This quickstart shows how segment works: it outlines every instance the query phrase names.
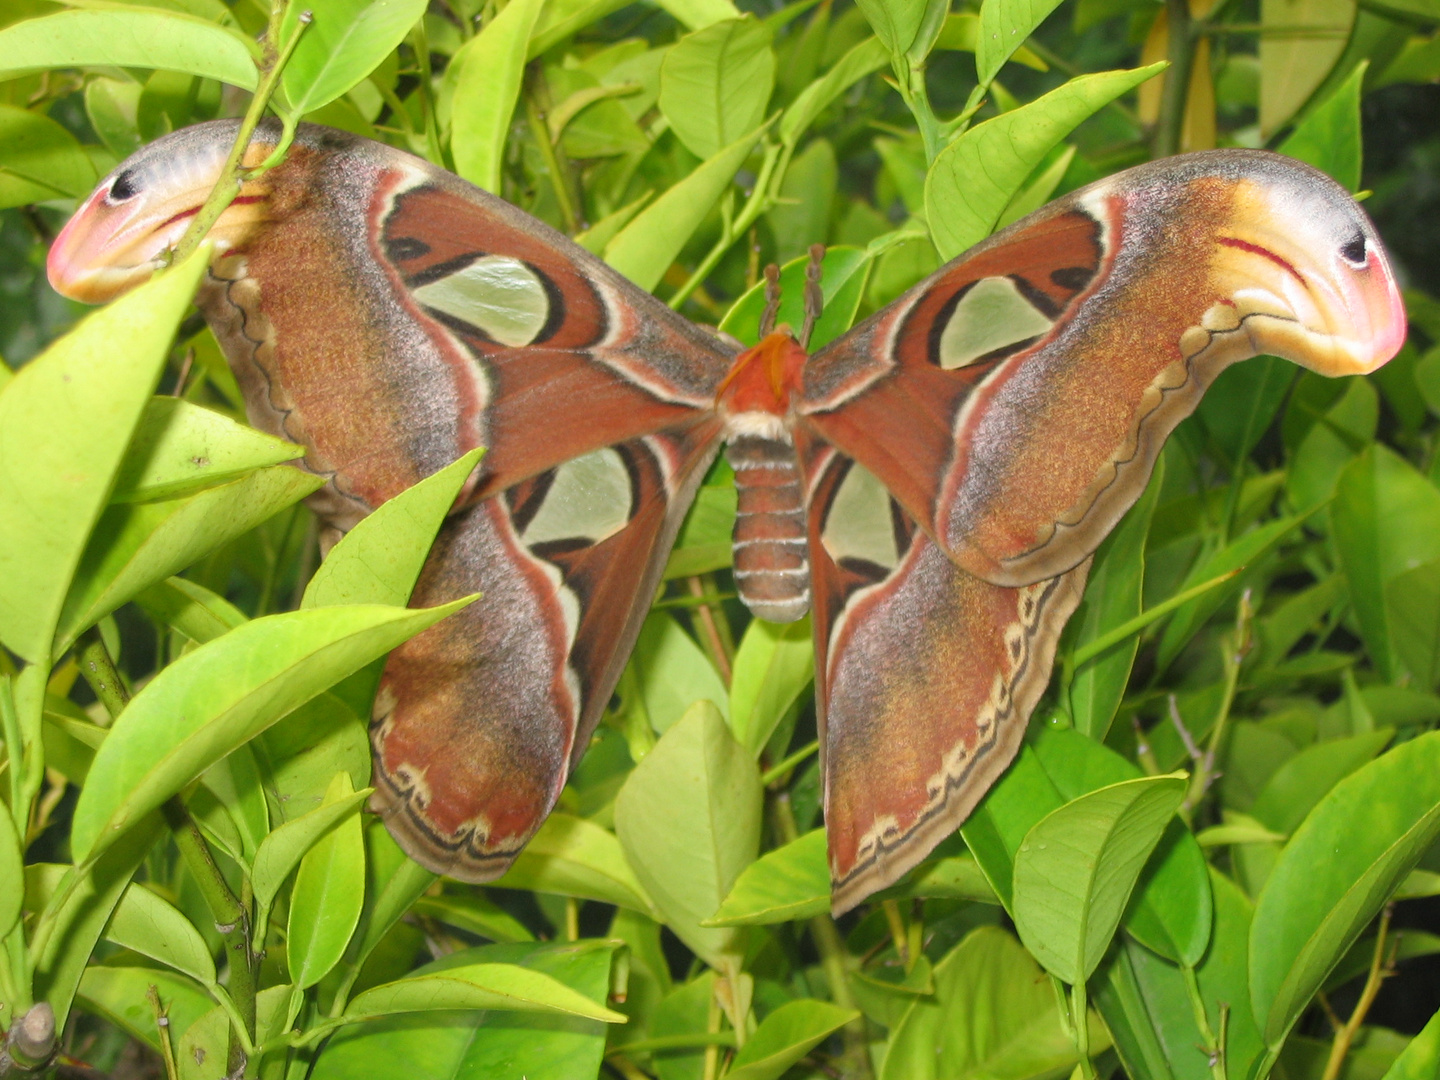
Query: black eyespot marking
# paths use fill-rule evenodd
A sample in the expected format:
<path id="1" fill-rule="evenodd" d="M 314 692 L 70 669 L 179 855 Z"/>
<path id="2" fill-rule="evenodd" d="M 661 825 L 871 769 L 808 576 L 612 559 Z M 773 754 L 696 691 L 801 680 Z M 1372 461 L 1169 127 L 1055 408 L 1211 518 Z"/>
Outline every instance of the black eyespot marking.
<path id="1" fill-rule="evenodd" d="M 113 204 L 129 200 L 139 194 L 139 189 L 135 182 L 133 170 L 128 170 L 119 174 L 114 180 L 106 197 L 106 201 Z"/>
<path id="2" fill-rule="evenodd" d="M 1366 241 L 1363 234 L 1358 234 L 1340 249 L 1341 256 L 1349 263 L 1355 266 L 1363 266 L 1367 258 Z"/>
<path id="3" fill-rule="evenodd" d="M 1050 279 L 1056 286 L 1072 291 L 1078 292 L 1084 289 L 1094 275 L 1093 268 L 1076 266 L 1058 269 L 1051 272 Z"/>
<path id="4" fill-rule="evenodd" d="M 402 237 L 387 238 L 385 243 L 386 253 L 388 257 L 397 262 L 403 262 L 423 257 L 431 251 L 430 245 L 415 237 Z"/>

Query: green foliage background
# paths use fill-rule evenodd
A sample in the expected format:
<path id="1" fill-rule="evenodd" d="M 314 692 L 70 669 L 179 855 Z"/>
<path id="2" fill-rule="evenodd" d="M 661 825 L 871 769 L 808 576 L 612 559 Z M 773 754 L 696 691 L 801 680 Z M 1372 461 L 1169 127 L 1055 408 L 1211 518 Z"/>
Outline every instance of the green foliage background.
<path id="1" fill-rule="evenodd" d="M 1230 370 L 1169 444 L 1149 490 L 1101 550 L 1023 754 L 968 824 L 904 881 L 838 922 L 829 917 L 808 628 L 748 622 L 727 574 L 734 485 L 720 466 L 702 490 L 614 704 L 552 818 L 502 881 L 481 889 L 438 880 L 406 860 L 363 805 L 371 774 L 364 721 L 382 653 L 447 612 L 403 609 L 425 548 L 473 459 L 461 461 L 371 516 L 317 567 L 316 524 L 299 502 L 315 483 L 284 464 L 299 451 L 251 431 L 218 347 L 187 306 L 201 265 L 193 258 L 55 339 L 82 314 L 43 284 L 47 243 L 99 176 L 142 143 L 195 120 L 243 113 L 300 27 L 299 12 L 253 0 L 153 0 L 148 4 L 9 0 L 0 15 L 0 350 L 0 727 L 7 753 L 0 779 L 0 1017 L 13 1070 L 54 1065 L 21 1031 L 54 1011 L 65 1070 L 82 1061 L 114 1075 L 718 1080 L 1090 1077 L 1434 1077 L 1440 1069 L 1439 954 L 1440 710 L 1440 300 L 1440 89 L 1440 7 L 1432 0 L 982 0 L 763 1 L 317 0 L 270 102 L 283 117 L 337 125 L 429 157 L 551 222 L 692 317 L 754 339 L 760 266 L 784 263 L 794 305 L 806 246 L 826 242 L 827 339 L 991 231 L 1066 191 L 1154 155 L 1218 145 L 1274 146 L 1361 188 L 1409 284 L 1410 344 L 1377 375 L 1332 383 L 1266 357 Z"/>

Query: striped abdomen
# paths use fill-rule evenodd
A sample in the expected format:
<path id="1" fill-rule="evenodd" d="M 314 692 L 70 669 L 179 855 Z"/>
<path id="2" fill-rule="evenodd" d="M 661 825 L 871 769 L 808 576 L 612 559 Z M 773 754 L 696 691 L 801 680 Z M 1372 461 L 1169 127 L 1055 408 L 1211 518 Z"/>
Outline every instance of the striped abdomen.
<path id="1" fill-rule="evenodd" d="M 738 502 L 733 538 L 734 576 L 740 597 L 756 616 L 775 622 L 792 622 L 804 616 L 810 607 L 810 573 L 807 555 L 803 490 L 793 447 L 788 441 L 744 433 L 731 439 L 725 454 L 735 473 Z"/>

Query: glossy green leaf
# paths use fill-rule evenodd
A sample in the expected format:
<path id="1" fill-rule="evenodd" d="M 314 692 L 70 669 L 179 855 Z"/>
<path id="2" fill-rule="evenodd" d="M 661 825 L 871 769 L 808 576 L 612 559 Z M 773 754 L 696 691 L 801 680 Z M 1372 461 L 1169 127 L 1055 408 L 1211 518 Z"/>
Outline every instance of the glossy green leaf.
<path id="1" fill-rule="evenodd" d="M 975 48 L 977 76 L 981 84 L 990 84 L 1004 64 L 1025 42 L 1058 5 L 1059 0 L 984 0 L 980 8 L 978 37 Z"/>
<path id="2" fill-rule="evenodd" d="M 888 59 L 884 44 L 877 38 L 866 38 L 846 52 L 826 73 L 809 84 L 786 109 L 780 121 L 779 132 L 782 141 L 793 146 L 821 113 L 842 94 L 861 79 L 883 67 Z"/>
<path id="3" fill-rule="evenodd" d="M 158 814 L 149 814 L 143 818 L 104 853 L 87 870 L 79 872 L 80 883 L 62 899 L 56 888 L 62 881 L 61 875 L 76 872 L 70 867 L 27 866 L 26 906 L 52 925 L 44 948 L 35 957 L 34 992 L 37 1000 L 49 1001 L 56 1015 L 57 1029 L 63 1029 L 73 998 L 90 957 L 120 897 L 153 844 L 165 833 Z M 41 890 L 32 889 L 32 884 L 43 884 Z"/>
<path id="4" fill-rule="evenodd" d="M 667 51 L 661 69 L 659 107 L 682 143 L 701 159 L 708 159 L 757 127 L 764 118 L 775 75 L 775 62 L 769 27 L 750 16 L 715 23 L 684 37 Z"/>
<path id="5" fill-rule="evenodd" d="M 549 816 L 506 873 L 494 885 L 596 900 L 647 913 L 654 913 L 655 909 L 637 875 L 627 862 L 620 842 L 613 833 L 590 821 L 557 811 Z"/>
<path id="6" fill-rule="evenodd" d="M 1437 1080 L 1440 1076 L 1440 1012 L 1437 1012 L 1414 1038 L 1386 1072 L 1383 1080 Z"/>
<path id="7" fill-rule="evenodd" d="M 615 809 L 616 832 L 629 864 L 672 930 L 713 967 L 734 956 L 741 945 L 738 930 L 703 928 L 700 923 L 715 914 L 740 874 L 758 855 L 763 794 L 756 765 L 750 754 L 734 740 L 723 718 L 710 702 L 700 702 L 666 732 L 649 755 L 635 767 L 618 796 Z"/>
<path id="8" fill-rule="evenodd" d="M 1440 560 L 1434 560 L 1404 571 L 1384 584 L 1385 614 L 1392 633 L 1396 657 L 1413 676 L 1420 687 L 1433 688 L 1440 684 L 1440 609 Z"/>
<path id="9" fill-rule="evenodd" d="M 828 912 L 830 907 L 830 883 L 825 829 L 816 829 L 791 842 L 766 853 L 743 870 L 708 925 L 724 926 L 798 921 Z"/>
<path id="10" fill-rule="evenodd" d="M 455 56 L 451 63 L 462 65 L 455 90 L 452 127 L 452 148 L 457 172 L 463 177 L 488 191 L 499 192 L 506 137 L 520 91 L 528 49 L 528 45 L 544 0 L 514 0 Z"/>
<path id="11" fill-rule="evenodd" d="M 1160 72 L 1164 65 L 1153 65 L 1132 71 L 1115 71 L 1079 76 L 1033 102 L 969 129 L 940 153 L 926 176 L 924 200 L 931 236 L 943 259 L 951 259 L 986 237 L 1037 164 L 1078 125 L 1101 108 Z"/>
<path id="12" fill-rule="evenodd" d="M 234 822 L 240 839 L 240 862 L 247 867 L 251 865 L 260 845 L 271 830 L 263 779 L 251 747 L 239 747 L 207 770 L 201 778 L 202 790 L 212 795 Z"/>
<path id="13" fill-rule="evenodd" d="M 0 209 L 60 198 L 79 198 L 86 195 L 96 180 L 95 168 L 79 142 L 61 125 L 43 114 L 7 105 L 0 105 Z"/>
<path id="14" fill-rule="evenodd" d="M 358 603 L 380 603 L 401 606 L 406 604 L 435 536 L 464 484 L 473 472 L 484 450 L 476 450 L 389 500 L 359 522 L 332 548 L 305 589 L 302 608 Z"/>
<path id="15" fill-rule="evenodd" d="M 170 903 L 140 884 L 131 884 L 124 892 L 111 918 L 105 934 L 110 941 L 165 964 L 205 985 L 214 984 L 217 978 L 214 961 L 201 935 L 185 916 Z"/>
<path id="16" fill-rule="evenodd" d="M 175 397 L 161 396 L 151 399 L 141 417 L 116 478 L 111 496 L 112 502 L 139 502 L 177 498 L 239 477 L 256 470 L 302 457 L 303 448 L 240 424 L 223 415 Z"/>
<path id="17" fill-rule="evenodd" d="M 801 696 L 814 678 L 814 650 L 809 619 L 780 625 L 756 618 L 748 627 L 734 658 L 730 690 L 730 722 L 737 741 L 758 757 L 784 715 Z"/>
<path id="18" fill-rule="evenodd" d="M 1328 973 L 1440 833 L 1440 733 L 1428 733 L 1397 747 L 1339 782 L 1307 817 L 1284 848 L 1259 897 L 1250 936 L 1250 989 L 1255 1017 L 1271 1050 L 1276 1050 Z"/>
<path id="19" fill-rule="evenodd" d="M 1075 160 L 1077 151 L 1075 146 L 1062 144 L 1051 151 L 1033 173 L 1031 177 L 1011 199 L 995 225 L 997 231 L 1039 209 L 1050 201 Z"/>
<path id="20" fill-rule="evenodd" d="M 1246 459 L 1256 444 L 1269 428 L 1297 374 L 1296 365 L 1276 357 L 1265 356 L 1234 365 L 1222 371 L 1196 409 L 1215 446 L 1231 466 Z"/>
<path id="21" fill-rule="evenodd" d="M 1069 624 L 1069 647 L 1072 652 L 1140 615 L 1142 609 L 1146 538 L 1164 479 L 1163 458 L 1158 463 L 1144 494 L 1099 548 L 1087 579 L 1084 599 Z M 1138 634 L 1114 646 L 1076 669 L 1069 691 L 1070 712 L 1077 730 L 1091 738 L 1103 742 L 1119 707 L 1139 645 Z"/>
<path id="22" fill-rule="evenodd" d="M 276 824 L 291 821 L 319 807 L 335 773 L 342 769 L 351 775 L 353 787 L 369 786 L 371 775 L 371 752 L 366 726 L 356 711 L 333 690 L 321 693 L 264 731 L 251 745 L 266 772 L 271 815 Z"/>
<path id="23" fill-rule="evenodd" d="M 533 941 L 534 937 L 518 919 L 482 895 L 457 893 L 438 896 L 421 896 L 414 904 L 412 910 L 418 915 L 427 917 L 498 943 L 508 943 Z"/>
<path id="24" fill-rule="evenodd" d="M 729 709 L 729 695 L 713 664 L 686 630 L 668 613 L 654 612 L 646 620 L 636 644 L 631 663 L 638 682 L 641 697 L 651 725 L 657 733 L 666 731 L 698 700 L 707 700 L 724 713 Z"/>
<path id="25" fill-rule="evenodd" d="M 225 1061 L 230 1029 L 230 1018 L 223 1007 L 217 1006 L 192 1023 L 181 1039 L 173 1045 L 179 1080 L 214 1080 L 216 1063 Z M 286 1007 L 292 988 L 286 985 L 264 988 L 256 996 L 257 1030 L 269 1036 L 285 1019 Z"/>
<path id="26" fill-rule="evenodd" d="M 313 111 L 340 97 L 368 76 L 401 42 L 425 12 L 426 0 L 307 0 L 303 8 L 313 15 L 284 70 L 282 80 L 287 101 L 297 116 Z M 288 42 L 299 26 L 300 5 L 289 5 L 282 23 L 281 40 Z"/>
<path id="27" fill-rule="evenodd" d="M 934 967 L 935 995 L 917 998 L 893 1029 L 879 1080 L 941 1080 L 959 1076 L 1029 1078 L 1065 1077 L 1078 1062 L 1074 1043 L 1061 1026 L 1055 995 L 1041 970 L 1011 934 L 997 927 L 981 927 L 971 932 Z M 1103 1027 L 1093 1017 L 1090 1021 L 1091 1050 L 1096 1053 L 1108 1043 Z"/>
<path id="28" fill-rule="evenodd" d="M 98 1013 L 158 1052 L 160 1045 L 155 1013 L 147 997 L 148 988 L 153 985 L 166 1012 L 172 1039 L 178 1041 L 192 1025 L 214 1007 L 214 1001 L 193 980 L 179 974 L 152 967 L 93 965 L 86 968 L 80 981 L 77 997 L 86 1011 Z"/>
<path id="29" fill-rule="evenodd" d="M 111 505 L 99 519 L 78 567 L 57 626 L 55 648 L 57 653 L 72 643 L 79 634 L 143 590 L 184 569 L 221 544 L 244 533 L 320 488 L 325 479 L 287 466 L 276 466 L 182 498 Z"/>
<path id="30" fill-rule="evenodd" d="M 776 244 L 775 260 L 782 264 L 805 254 L 811 244 L 823 242 L 828 234 L 839 178 L 838 165 L 834 148 L 827 139 L 817 138 L 810 141 L 804 150 L 793 158 L 784 176 L 778 200 L 765 215 Z"/>
<path id="31" fill-rule="evenodd" d="M 1259 96 L 1259 119 L 1262 136 L 1267 138 L 1281 128 L 1309 99 L 1344 52 L 1355 20 L 1357 7 L 1355 0 L 1261 0 L 1260 15 L 1267 32 L 1261 35 L 1259 54 L 1261 77 Z"/>
<path id="32" fill-rule="evenodd" d="M 766 1017 L 735 1055 L 725 1076 L 731 1080 L 776 1080 L 831 1033 L 860 1015 L 853 1010 L 844 1009 L 825 1001 L 799 1000 L 782 1005 Z"/>
<path id="33" fill-rule="evenodd" d="M 358 813 L 346 813 L 314 841 L 301 859 L 291 896 L 287 932 L 287 960 L 293 985 L 299 990 L 307 989 L 326 975 L 341 960 L 359 919 L 365 891 L 365 851 Z M 356 802 L 348 773 L 336 773 L 321 808 L 338 804 L 354 810 Z"/>
<path id="34" fill-rule="evenodd" d="M 1330 509 L 1331 534 L 1349 585 L 1350 601 L 1362 636 L 1377 670 L 1386 679 L 1395 679 L 1402 672 L 1385 603 L 1385 585 L 1406 571 L 1440 558 L 1440 490 L 1391 450 L 1379 445 L 1371 447 L 1342 471 Z"/>
<path id="35" fill-rule="evenodd" d="M 902 55 L 910 48 L 916 37 L 925 14 L 927 0 L 858 0 L 857 5 L 863 13 L 878 39 L 891 54 Z"/>
<path id="36" fill-rule="evenodd" d="M 290 613 L 254 620 L 180 658 L 145 686 L 124 711 L 96 756 L 74 814 L 71 845 L 78 858 L 90 862 L 144 814 L 200 775 L 210 765 L 336 681 L 469 602 L 465 600 L 419 612 L 374 606 L 341 607 Z"/>
<path id="37" fill-rule="evenodd" d="M 47 659 L 65 595 L 91 529 L 105 505 L 127 445 L 167 357 L 170 340 L 208 263 L 208 249 L 93 315 L 18 372 L 0 396 L 0 505 L 7 507 L 0 519 L 0 640 L 20 656 L 33 661 Z"/>
<path id="38" fill-rule="evenodd" d="M 1065 802 L 1033 749 L 1027 744 L 1023 744 L 1013 763 L 990 790 L 961 827 L 962 837 L 1003 904 L 1013 914 L 1013 866 L 1015 855 L 1031 827 Z"/>
<path id="39" fill-rule="evenodd" d="M 607 1032 L 606 1023 L 560 1012 L 497 1010 L 490 1012 L 430 1012 L 402 1014 L 343 1028 L 335 1035 L 317 1061 L 312 1080 L 409 1080 L 420 1075 L 429 1080 L 492 1080 L 509 1075 L 534 1080 L 575 1080 L 599 1073 Z M 545 988 L 560 984 L 588 1000 L 595 1011 L 610 989 L 613 942 L 586 941 L 572 944 L 561 943 L 484 946 L 461 951 L 425 967 L 417 975 L 444 974 L 449 968 L 518 966 L 550 979 Z"/>
<path id="40" fill-rule="evenodd" d="M 0 938 L 8 935 L 20 918 L 25 887 L 23 854 L 13 821 L 8 813 L 0 813 Z"/>
<path id="41" fill-rule="evenodd" d="M 241 34 L 194 16 L 152 9 L 111 7 L 61 12 L 20 22 L 0 30 L 0 78 L 9 79 L 28 72 L 57 68 L 92 66 L 132 67 L 171 70 L 211 78 L 246 89 L 255 89 L 257 74 L 249 45 Z"/>
<path id="42" fill-rule="evenodd" d="M 552 977 L 515 964 L 479 963 L 416 976 L 379 986 L 360 995 L 346 1008 L 345 1017 L 350 1020 L 369 1019 L 396 1013 L 464 1009 L 492 1009 L 564 1013 L 612 1023 L 624 1023 L 623 1015 L 597 1004 L 588 997 Z"/>
<path id="43" fill-rule="evenodd" d="M 1308 113 L 1279 147 L 1280 152 L 1299 159 L 1325 172 L 1351 192 L 1359 191 L 1362 159 L 1360 101 L 1369 61 L 1364 61 L 1322 102 Z"/>
<path id="44" fill-rule="evenodd" d="M 1083 795 L 1048 815 L 1028 832 L 1015 856 L 1013 909 L 1017 928 L 1027 947 L 1053 975 L 1071 984 L 1088 979 L 1108 946 L 1144 865 L 1184 796 L 1185 780 L 1178 775 L 1125 781 Z"/>
<path id="45" fill-rule="evenodd" d="M 173 577 L 148 588 L 134 597 L 136 604 L 158 622 L 175 630 L 200 645 L 246 622 L 246 616 L 226 600 L 201 586 L 184 578 Z"/>
<path id="46" fill-rule="evenodd" d="M 718 22 L 739 17 L 740 13 L 730 0 L 657 0 L 657 4 L 689 30 L 698 30 Z"/>
<path id="47" fill-rule="evenodd" d="M 1390 728 L 1318 743 L 1305 748 L 1281 764 L 1271 776 L 1250 807 L 1249 814 L 1266 827 L 1287 837 L 1296 829 L 1312 809 L 1338 782 L 1358 769 L 1383 750 L 1394 734 Z"/>
<path id="48" fill-rule="evenodd" d="M 605 248 L 605 261 L 644 290 L 653 290 L 692 235 L 732 183 L 736 174 L 758 139 L 761 131 L 755 130 L 720 150 L 664 193 L 631 221 Z"/>
<path id="49" fill-rule="evenodd" d="M 268 911 L 281 886 L 307 853 L 340 822 L 358 814 L 359 808 L 373 789 L 368 788 L 323 804 L 314 810 L 280 826 L 268 835 L 261 844 L 255 857 L 251 876 L 252 890 L 256 905 L 261 911 Z"/>

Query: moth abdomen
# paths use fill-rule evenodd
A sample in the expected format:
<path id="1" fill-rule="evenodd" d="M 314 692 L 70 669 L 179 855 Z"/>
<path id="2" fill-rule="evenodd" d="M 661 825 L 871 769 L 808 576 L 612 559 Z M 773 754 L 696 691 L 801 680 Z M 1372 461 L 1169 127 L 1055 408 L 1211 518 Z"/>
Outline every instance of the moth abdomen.
<path id="1" fill-rule="evenodd" d="M 726 455 L 736 474 L 737 512 L 733 534 L 734 576 L 740 597 L 755 615 L 776 622 L 793 622 L 804 616 L 810 607 L 810 572 L 806 544 L 804 495 L 794 448 L 788 441 L 757 435 L 737 435 L 728 445 Z"/>

